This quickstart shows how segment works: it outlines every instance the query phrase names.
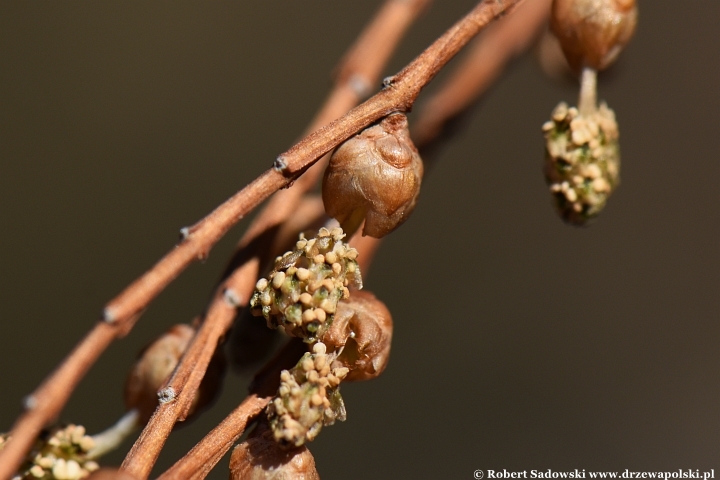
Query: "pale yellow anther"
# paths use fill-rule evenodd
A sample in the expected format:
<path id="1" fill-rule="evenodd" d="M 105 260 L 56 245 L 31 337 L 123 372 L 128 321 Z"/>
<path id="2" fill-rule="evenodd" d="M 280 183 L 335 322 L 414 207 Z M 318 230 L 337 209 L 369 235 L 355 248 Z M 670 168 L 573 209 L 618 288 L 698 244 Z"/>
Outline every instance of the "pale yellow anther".
<path id="1" fill-rule="evenodd" d="M 325 262 L 325 256 L 321 254 L 318 254 L 313 257 L 313 262 L 317 264 L 321 264 Z"/>
<path id="2" fill-rule="evenodd" d="M 84 436 L 78 443 L 81 449 L 86 452 L 94 448 L 95 446 L 95 441 L 92 437 L 88 436 Z"/>
<path id="3" fill-rule="evenodd" d="M 309 278 L 310 274 L 309 270 L 305 268 L 298 268 L 296 272 L 296 277 L 301 281 L 305 281 Z"/>
<path id="4" fill-rule="evenodd" d="M 313 296 L 306 292 L 302 293 L 299 297 L 299 301 L 304 305 L 310 305 L 312 302 L 312 297 Z"/>
<path id="5" fill-rule="evenodd" d="M 340 274 L 342 270 L 342 265 L 341 267 L 340 263 L 332 263 L 332 267 L 331 265 L 332 270 L 335 275 L 339 275 Z"/>
<path id="6" fill-rule="evenodd" d="M 316 370 L 319 371 L 325 366 L 327 362 L 326 355 L 319 355 L 315 358 L 314 365 Z"/>
<path id="7" fill-rule="evenodd" d="M 318 406 L 322 405 L 323 401 L 323 398 L 319 395 L 316 393 L 317 394 L 313 394 L 311 398 L 311 402 L 314 406 Z"/>
<path id="8" fill-rule="evenodd" d="M 593 189 L 598 192 L 605 192 L 611 189 L 609 184 L 604 178 L 600 177 L 593 180 L 592 185 Z"/>
<path id="9" fill-rule="evenodd" d="M 279 289 L 282 285 L 285 280 L 286 274 L 282 271 L 278 271 L 280 272 L 276 272 L 272 279 L 272 284 L 275 289 Z"/>
<path id="10" fill-rule="evenodd" d="M 67 463 L 65 459 L 59 458 L 61 459 L 57 459 L 52 469 L 52 473 L 55 478 L 59 480 L 64 480 L 69 478 L 67 475 Z"/>
<path id="11" fill-rule="evenodd" d="M 326 299 L 321 302 L 320 307 L 321 308 L 326 311 L 326 313 L 330 314 L 334 314 L 336 310 L 336 304 L 328 299 Z"/>
<path id="12" fill-rule="evenodd" d="M 77 461 L 71 459 L 67 461 L 66 466 L 66 477 L 64 478 L 71 479 L 79 479 L 81 474 L 81 467 Z"/>
<path id="13" fill-rule="evenodd" d="M 272 298 L 269 292 L 269 291 L 266 290 L 261 293 L 260 297 L 260 301 L 263 306 L 269 306 L 272 302 Z"/>
<path id="14" fill-rule="evenodd" d="M 314 370 L 314 363 L 312 359 L 308 358 L 307 358 L 303 360 L 301 365 L 303 370 L 307 372 Z"/>
<path id="15" fill-rule="evenodd" d="M 303 322 L 308 323 L 313 321 L 317 318 L 316 317 L 314 310 L 309 309 L 304 311 L 303 310 L 302 317 Z"/>
<path id="16" fill-rule="evenodd" d="M 321 342 L 317 342 L 313 347 L 313 353 L 318 354 L 325 354 L 327 348 L 325 344 Z"/>
<path id="17" fill-rule="evenodd" d="M 338 258 L 337 254 L 332 251 L 331 251 L 325 254 L 325 261 L 330 264 L 333 264 L 337 262 Z"/>
<path id="18" fill-rule="evenodd" d="M 317 309 L 314 309 L 314 313 L 317 319 L 323 324 L 326 320 L 326 313 L 323 309 L 319 308 L 315 308 Z"/>

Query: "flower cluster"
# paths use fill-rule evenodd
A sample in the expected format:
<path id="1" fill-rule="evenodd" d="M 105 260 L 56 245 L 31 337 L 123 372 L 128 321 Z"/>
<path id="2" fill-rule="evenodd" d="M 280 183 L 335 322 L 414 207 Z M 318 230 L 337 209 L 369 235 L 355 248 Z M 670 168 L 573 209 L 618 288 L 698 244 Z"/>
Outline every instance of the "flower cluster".
<path id="1" fill-rule="evenodd" d="M 258 281 L 250 303 L 253 315 L 263 315 L 271 328 L 283 327 L 289 335 L 302 338 L 309 343 L 316 341 L 326 330 L 331 323 L 340 299 L 349 297 L 349 286 L 363 287 L 359 267 L 356 261 L 357 251 L 342 241 L 345 236 L 341 228 L 326 229 L 321 228 L 316 238 L 307 239 L 301 234 L 295 249 L 277 258 L 274 269 L 267 278 L 263 278 Z"/>
<path id="2" fill-rule="evenodd" d="M 281 383 L 276 396 L 270 403 L 267 410 L 268 419 L 276 442 L 288 447 L 299 447 L 307 441 L 312 441 L 318 434 L 323 426 L 333 424 L 336 420 L 344 421 L 346 417 L 345 407 L 339 389 L 339 384 L 347 375 L 348 369 L 344 367 L 330 368 L 335 355 L 326 354 L 326 346 L 320 341 L 313 346 L 313 352 L 305 354 L 293 369 L 281 372 Z"/>
<path id="3" fill-rule="evenodd" d="M 597 110 L 587 115 L 581 115 L 576 107 L 570 107 L 562 101 L 552 113 L 552 120 L 543 124 L 543 130 L 546 141 L 546 156 L 545 173 L 546 179 L 554 196 L 557 209 L 564 220 L 574 224 L 583 224 L 602 210 L 610 194 L 619 182 L 619 157 L 618 128 L 613 111 L 603 102 Z"/>
<path id="4" fill-rule="evenodd" d="M 87 454 L 95 445 L 94 439 L 87 435 L 83 426 L 71 424 L 65 427 L 57 427 L 41 436 L 12 480 L 76 480 L 88 477 L 91 473 L 99 468 L 97 463 L 89 459 Z M 5 435 L 0 435 L 0 450 L 8 439 Z"/>

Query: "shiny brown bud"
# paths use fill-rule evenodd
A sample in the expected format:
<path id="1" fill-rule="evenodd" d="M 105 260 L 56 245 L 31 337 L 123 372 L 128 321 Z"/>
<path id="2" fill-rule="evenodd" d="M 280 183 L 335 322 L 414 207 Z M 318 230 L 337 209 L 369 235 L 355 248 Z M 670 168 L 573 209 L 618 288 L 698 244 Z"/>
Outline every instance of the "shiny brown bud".
<path id="1" fill-rule="evenodd" d="M 554 0 L 552 8 L 551 27 L 558 39 L 569 63 L 577 72 L 586 67 L 602 70 L 611 64 L 633 35 L 637 21 L 637 8 L 634 0 Z"/>
<path id="2" fill-rule="evenodd" d="M 393 326 L 391 314 L 385 305 L 371 293 L 367 291 L 358 291 L 352 293 L 350 298 L 339 303 L 332 326 L 326 333 L 322 340 L 329 348 L 337 351 L 343 346 L 342 352 L 335 361 L 333 365 L 346 367 L 350 370 L 345 380 L 355 381 L 373 379 L 382 373 L 386 367 L 389 359 Z"/>
<path id="3" fill-rule="evenodd" d="M 313 456 L 305 446 L 288 450 L 283 448 L 273 439 L 271 431 L 265 430 L 260 435 L 252 436 L 234 448 L 230 461 L 230 480 L 320 480 Z"/>
<path id="4" fill-rule="evenodd" d="M 333 153 L 323 179 L 322 196 L 327 214 L 337 219 L 350 237 L 365 220 L 363 234 L 379 238 L 391 232 L 406 220 L 414 208 L 418 197 L 423 171 L 422 161 L 409 135 L 407 117 L 400 113 L 394 113 L 349 139 Z"/>
<path id="5" fill-rule="evenodd" d="M 142 351 L 138 359 L 132 367 L 125 384 L 125 404 L 127 409 L 137 409 L 139 413 L 138 423 L 145 424 L 152 415 L 158 404 L 158 391 L 163 388 L 188 346 L 195 333 L 195 328 L 185 324 L 177 324 L 170 329 Z M 217 354 L 211 362 L 200 386 L 200 390 L 193 401 L 188 417 L 200 408 L 213 400 L 219 389 L 220 381 L 225 365 L 222 355 Z"/>

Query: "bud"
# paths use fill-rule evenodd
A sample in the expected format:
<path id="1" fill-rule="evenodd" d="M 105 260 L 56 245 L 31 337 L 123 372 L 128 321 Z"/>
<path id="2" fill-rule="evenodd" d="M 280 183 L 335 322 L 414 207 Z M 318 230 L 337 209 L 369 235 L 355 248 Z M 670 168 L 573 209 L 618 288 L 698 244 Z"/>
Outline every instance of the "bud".
<path id="1" fill-rule="evenodd" d="M 264 315 L 270 328 L 283 327 L 286 333 L 292 336 L 302 338 L 310 344 L 322 335 L 331 323 L 340 299 L 349 297 L 349 286 L 363 287 L 357 259 L 357 251 L 342 241 L 345 236 L 341 228 L 327 229 L 321 227 L 317 237 L 307 240 L 301 235 L 295 249 L 276 259 L 275 269 L 270 273 L 267 279 L 263 278 L 257 282 L 256 289 L 250 301 L 251 310 L 254 315 Z"/>
<path id="2" fill-rule="evenodd" d="M 340 302 L 332 325 L 321 340 L 333 351 L 342 350 L 333 365 L 348 367 L 349 371 L 346 380 L 354 381 L 371 379 L 380 375 L 387 365 L 389 358 L 393 326 L 391 314 L 385 305 L 371 293 L 366 291 L 353 292 L 351 298 Z"/>
<path id="3" fill-rule="evenodd" d="M 88 436 L 83 426 L 71 424 L 63 427 L 56 427 L 42 433 L 25 459 L 14 478 L 23 480 L 36 479 L 76 480 L 83 479 L 99 468 L 98 464 L 94 461 L 89 459 L 88 453 L 95 445 L 92 437 Z M 0 438 L 0 449 L 9 438 L 3 434 Z"/>
<path id="4" fill-rule="evenodd" d="M 345 408 L 338 386 L 348 373 L 348 368 L 331 366 L 336 355 L 326 353 L 326 346 L 319 341 L 313 347 L 313 353 L 306 353 L 292 370 L 282 370 L 281 383 L 277 394 L 269 404 L 267 410 L 268 419 L 275 441 L 286 447 L 299 447 L 307 441 L 314 440 L 323 426 L 332 425 L 336 420 L 343 421 L 347 418 Z"/>
<path id="5" fill-rule="evenodd" d="M 637 8 L 634 0 L 554 0 L 551 17 L 551 27 L 560 42 L 566 57 L 571 66 L 578 71 L 586 67 L 601 70 L 610 65 L 633 35 L 637 21 Z"/>
<path id="6" fill-rule="evenodd" d="M 348 235 L 352 235 L 365 220 L 363 234 L 379 238 L 391 232 L 406 220 L 414 208 L 418 197 L 423 171 L 422 161 L 409 135 L 407 119 L 403 113 L 393 113 L 377 124 L 366 129 L 339 146 L 332 156 L 323 178 L 322 195 L 327 214 L 337 219 Z"/>
<path id="7" fill-rule="evenodd" d="M 316 469 L 314 458 L 309 450 L 304 446 L 287 450 L 282 448 L 272 437 L 272 433 L 266 427 L 261 429 L 261 434 L 256 434 L 257 428 L 248 439 L 235 447 L 231 455 L 230 464 L 230 480 L 294 480 L 298 479 L 311 480 L 319 480 L 319 475 Z"/>
<path id="8" fill-rule="evenodd" d="M 195 328 L 185 324 L 177 324 L 170 329 L 142 351 L 138 359 L 132 367 L 125 384 L 125 405 L 128 410 L 137 409 L 139 413 L 138 424 L 146 424 L 158 405 L 158 391 L 163 388 L 188 346 L 195 333 Z M 224 371 L 224 358 L 219 352 L 213 358 L 203 379 L 189 411 L 188 418 L 195 412 L 212 401 L 219 390 L 221 376 Z"/>
<path id="9" fill-rule="evenodd" d="M 561 102 L 552 113 L 552 120 L 543 124 L 543 130 L 546 141 L 546 152 L 545 175 L 559 213 L 564 220 L 572 224 L 581 225 L 601 211 L 605 205 L 609 196 L 619 183 L 619 169 L 620 163 L 618 137 L 618 128 L 614 113 L 603 102 L 598 109 L 582 115 L 577 109 Z"/>

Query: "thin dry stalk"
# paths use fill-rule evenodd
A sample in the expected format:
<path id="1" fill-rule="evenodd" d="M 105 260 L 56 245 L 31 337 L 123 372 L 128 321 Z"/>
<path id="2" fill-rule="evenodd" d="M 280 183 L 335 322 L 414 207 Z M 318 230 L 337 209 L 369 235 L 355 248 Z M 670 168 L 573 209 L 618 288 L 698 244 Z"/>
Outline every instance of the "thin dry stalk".
<path id="1" fill-rule="evenodd" d="M 15 470 L 40 429 L 57 414 L 67 399 L 71 390 L 111 340 L 126 333 L 149 302 L 195 259 L 205 258 L 213 245 L 241 218 L 274 192 L 292 182 L 326 153 L 353 134 L 392 112 L 409 110 L 422 89 L 457 52 L 486 25 L 496 17 L 513 9 L 523 0 L 484 0 L 397 75 L 388 81 L 385 89 L 337 120 L 308 136 L 277 158 L 273 168 L 268 170 L 194 226 L 183 230 L 184 238 L 181 243 L 107 305 L 103 316 L 108 325 L 100 323 L 33 395 L 28 410 L 16 423 L 11 433 L 13 438 L 0 454 L 0 478 L 9 477 Z M 52 392 L 61 400 L 56 401 Z"/>

